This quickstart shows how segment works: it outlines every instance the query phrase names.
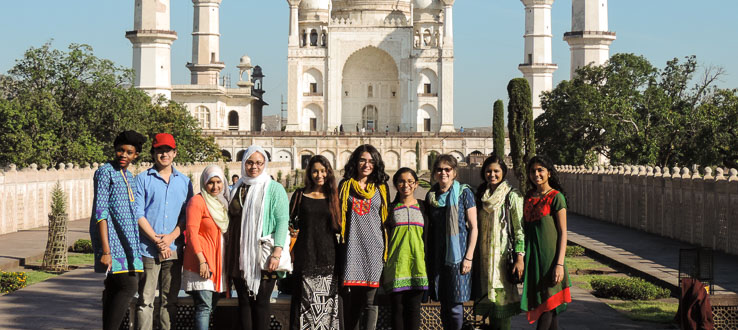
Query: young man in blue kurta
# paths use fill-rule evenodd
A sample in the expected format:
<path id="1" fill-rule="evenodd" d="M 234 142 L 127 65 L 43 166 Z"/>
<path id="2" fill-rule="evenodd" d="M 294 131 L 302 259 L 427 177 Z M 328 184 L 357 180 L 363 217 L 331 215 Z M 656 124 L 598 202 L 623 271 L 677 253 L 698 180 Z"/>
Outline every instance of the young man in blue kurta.
<path id="1" fill-rule="evenodd" d="M 153 329 L 155 292 L 159 284 L 161 305 L 159 319 L 161 329 L 170 329 L 175 328 L 177 301 L 181 280 L 183 236 L 185 225 L 185 208 L 189 198 L 193 196 L 193 188 L 189 178 L 176 170 L 172 165 L 177 153 L 175 141 L 171 134 L 161 133 L 156 135 L 152 144 L 152 156 L 155 166 L 136 176 L 137 190 L 136 199 L 138 223 L 140 227 L 140 246 L 144 267 L 144 272 L 139 285 L 139 298 L 137 304 L 137 329 Z"/>

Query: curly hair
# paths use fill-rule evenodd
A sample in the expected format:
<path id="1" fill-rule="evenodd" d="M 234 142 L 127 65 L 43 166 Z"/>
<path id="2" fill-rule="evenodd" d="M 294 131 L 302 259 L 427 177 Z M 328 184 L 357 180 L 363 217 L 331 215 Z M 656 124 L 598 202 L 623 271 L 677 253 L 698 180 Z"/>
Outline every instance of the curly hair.
<path id="1" fill-rule="evenodd" d="M 531 179 L 531 171 L 534 165 L 538 164 L 545 168 L 549 171 L 550 175 L 548 182 L 550 186 L 554 189 L 558 191 L 566 196 L 565 192 L 562 186 L 558 177 L 558 173 L 553 164 L 549 159 L 544 156 L 537 155 L 531 158 L 527 165 L 526 169 L 528 170 L 527 177 L 528 183 L 531 188 L 527 193 L 527 196 L 531 194 L 535 191 L 536 187 L 535 183 Z"/>
<path id="2" fill-rule="evenodd" d="M 480 171 L 480 176 L 483 182 L 479 186 L 477 190 L 477 197 L 478 201 L 482 197 L 487 189 L 486 171 L 489 166 L 496 163 L 500 165 L 503 174 L 502 177 L 503 181 L 506 176 L 508 169 L 507 165 L 504 161 L 504 159 L 500 159 L 497 155 L 493 153 L 484 161 Z"/>
<path id="3" fill-rule="evenodd" d="M 321 155 L 314 155 L 309 161 L 304 178 L 304 191 L 312 191 L 315 186 L 312 175 L 313 166 L 317 163 L 321 164 L 325 169 L 326 173 L 325 182 L 321 190 L 326 197 L 331 215 L 331 225 L 334 230 L 339 230 L 341 221 L 339 208 L 339 204 L 336 179 L 331 165 L 327 158 Z"/>
<path id="4" fill-rule="evenodd" d="M 374 167 L 372 172 L 367 179 L 368 183 L 379 184 L 386 184 L 390 177 L 384 171 L 385 167 L 380 154 L 375 147 L 369 144 L 365 144 L 356 148 L 352 153 L 344 168 L 344 178 L 347 179 L 352 178 L 356 179 L 358 177 L 359 163 L 361 156 L 364 152 L 368 152 L 371 156 L 374 162 Z"/>

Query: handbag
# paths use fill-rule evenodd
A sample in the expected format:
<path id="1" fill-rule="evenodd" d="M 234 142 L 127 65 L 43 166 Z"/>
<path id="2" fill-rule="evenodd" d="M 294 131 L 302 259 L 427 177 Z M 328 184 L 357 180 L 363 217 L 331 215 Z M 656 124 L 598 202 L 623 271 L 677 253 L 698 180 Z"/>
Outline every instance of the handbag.
<path id="1" fill-rule="evenodd" d="M 514 266 L 516 261 L 516 257 L 517 255 L 514 249 L 515 244 L 514 241 L 514 235 L 512 222 L 510 218 L 510 208 L 509 197 L 510 193 L 509 192 L 505 199 L 505 213 L 504 217 L 505 226 L 507 227 L 508 237 L 507 236 L 508 241 L 507 248 L 505 252 L 506 264 L 506 270 L 512 284 L 515 285 L 522 283 L 522 277 L 518 277 L 514 270 Z"/>
<path id="2" fill-rule="evenodd" d="M 260 249 L 261 247 L 260 258 L 260 264 L 262 270 L 268 271 L 268 263 L 274 247 L 274 240 L 273 235 L 267 235 L 269 236 L 264 236 L 259 239 Z M 293 268 L 291 259 L 289 251 L 285 251 L 285 246 L 288 249 L 290 241 L 290 235 L 286 235 L 285 240 L 283 244 L 283 252 L 279 260 L 279 265 L 275 271 L 286 272 L 292 272 Z"/>

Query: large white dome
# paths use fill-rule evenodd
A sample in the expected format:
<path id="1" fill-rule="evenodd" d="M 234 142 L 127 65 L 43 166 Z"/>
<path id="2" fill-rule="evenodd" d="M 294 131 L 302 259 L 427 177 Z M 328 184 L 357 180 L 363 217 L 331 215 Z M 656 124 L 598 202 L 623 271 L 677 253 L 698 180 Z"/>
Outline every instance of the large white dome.
<path id="1" fill-rule="evenodd" d="M 313 10 L 329 10 L 330 0 L 302 0 L 299 7 L 300 9 Z"/>
<path id="2" fill-rule="evenodd" d="M 440 2 L 440 0 L 414 0 L 414 8 L 419 10 L 430 9 L 440 9 L 443 7 Z"/>

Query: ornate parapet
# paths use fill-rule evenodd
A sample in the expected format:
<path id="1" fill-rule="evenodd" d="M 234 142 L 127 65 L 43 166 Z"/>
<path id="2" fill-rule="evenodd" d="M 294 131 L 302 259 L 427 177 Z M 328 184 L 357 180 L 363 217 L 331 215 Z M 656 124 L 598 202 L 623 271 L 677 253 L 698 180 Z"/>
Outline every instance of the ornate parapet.
<path id="1" fill-rule="evenodd" d="M 88 164 L 59 163 L 56 167 L 39 166 L 35 164 L 20 168 L 13 164 L 6 165 L 0 172 L 0 235 L 48 225 L 48 215 L 50 211 L 51 193 L 55 184 L 59 182 L 67 197 L 67 210 L 70 220 L 76 220 L 89 218 L 92 211 L 92 203 L 94 195 L 93 178 L 94 173 L 101 164 L 96 163 Z M 191 164 L 175 164 L 176 169 L 192 178 L 194 191 L 199 192 L 199 179 L 202 172 L 207 165 L 214 164 L 224 166 L 224 163 L 195 163 Z M 269 165 L 268 172 L 276 177 L 277 172 L 281 170 L 286 173 L 290 168 L 289 164 L 274 162 Z M 153 165 L 147 163 L 139 163 L 128 169 L 135 174 L 142 172 Z M 240 163 L 227 163 L 230 173 L 240 175 Z"/>
<path id="2" fill-rule="evenodd" d="M 582 215 L 675 239 L 699 246 L 711 248 L 738 255 L 738 210 L 733 206 L 738 205 L 738 170 L 718 167 L 703 167 L 695 165 L 691 167 L 661 167 L 624 165 L 616 168 L 611 166 L 605 171 L 602 167 L 584 168 L 580 166 L 560 165 L 557 168 L 562 185 L 566 189 L 569 210 Z"/>

